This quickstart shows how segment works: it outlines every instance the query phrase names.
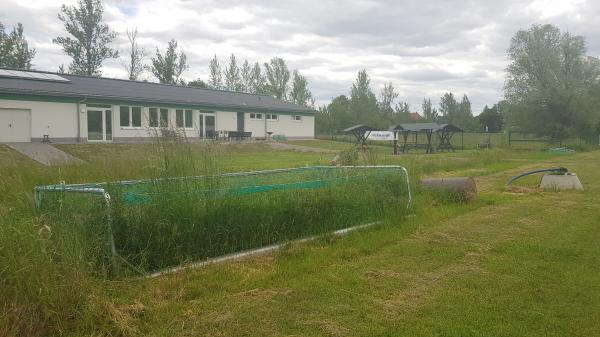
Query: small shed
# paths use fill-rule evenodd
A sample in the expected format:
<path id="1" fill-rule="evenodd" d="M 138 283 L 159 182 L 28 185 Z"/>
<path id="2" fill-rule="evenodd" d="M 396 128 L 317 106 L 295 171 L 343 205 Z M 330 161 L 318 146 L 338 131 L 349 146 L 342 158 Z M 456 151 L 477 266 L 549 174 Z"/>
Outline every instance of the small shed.
<path id="1" fill-rule="evenodd" d="M 394 132 L 394 155 L 398 154 L 398 142 L 401 134 L 403 142 L 400 147 L 402 154 L 411 149 L 425 149 L 427 154 L 435 152 L 436 150 L 443 151 L 454 151 L 451 141 L 453 136 L 456 132 L 465 132 L 458 127 L 451 124 L 425 123 L 403 123 L 392 125 L 388 130 Z M 437 134 L 438 144 L 434 147 L 433 140 L 433 133 Z M 419 142 L 419 134 L 425 134 L 425 142 Z M 409 141 L 409 135 L 414 134 L 414 140 Z"/>
<path id="2" fill-rule="evenodd" d="M 374 128 L 366 125 L 361 124 L 355 125 L 350 127 L 343 130 L 346 133 L 352 134 L 355 138 L 357 147 L 364 149 L 368 147 L 366 142 L 368 137 L 371 132 L 377 130 Z"/>
<path id="3" fill-rule="evenodd" d="M 464 130 L 454 125 L 450 124 L 440 124 L 440 128 L 437 131 L 439 142 L 437 150 L 444 151 L 455 151 L 451 143 L 452 138 L 457 132 L 464 133 Z"/>

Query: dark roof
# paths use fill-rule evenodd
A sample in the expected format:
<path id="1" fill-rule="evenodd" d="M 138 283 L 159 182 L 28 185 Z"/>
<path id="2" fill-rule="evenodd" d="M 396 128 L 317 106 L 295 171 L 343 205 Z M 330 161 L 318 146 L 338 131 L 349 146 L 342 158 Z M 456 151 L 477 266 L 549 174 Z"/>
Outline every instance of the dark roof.
<path id="1" fill-rule="evenodd" d="M 441 129 L 443 129 L 448 131 L 457 132 L 464 132 L 464 130 L 460 128 L 459 127 L 452 124 L 440 124 Z"/>
<path id="2" fill-rule="evenodd" d="M 360 124 L 359 125 L 355 125 L 350 127 L 343 130 L 345 132 L 361 132 L 372 131 L 376 130 L 375 128 L 368 126 Z"/>
<path id="3" fill-rule="evenodd" d="M 97 77 L 93 77 L 63 74 L 56 74 L 68 80 L 64 82 L 17 78 L 0 76 L 0 93 L 26 94 L 33 95 L 42 95 L 83 99 L 107 99 L 127 101 L 139 101 L 160 104 L 176 104 L 205 106 L 214 108 L 245 109 L 255 109 L 282 112 L 299 112 L 310 113 L 315 111 L 309 108 L 303 107 L 293 103 L 280 100 L 268 95 L 249 94 L 237 92 L 196 88 L 183 86 Z M 55 74 L 55 73 L 27 70 L 32 73 Z"/>
<path id="4" fill-rule="evenodd" d="M 399 124 L 392 125 L 389 129 L 389 131 L 410 131 L 415 132 L 426 131 L 430 130 L 433 131 L 446 130 L 454 132 L 463 132 L 463 130 L 458 127 L 451 124 L 426 123 L 425 123 L 403 123 Z"/>

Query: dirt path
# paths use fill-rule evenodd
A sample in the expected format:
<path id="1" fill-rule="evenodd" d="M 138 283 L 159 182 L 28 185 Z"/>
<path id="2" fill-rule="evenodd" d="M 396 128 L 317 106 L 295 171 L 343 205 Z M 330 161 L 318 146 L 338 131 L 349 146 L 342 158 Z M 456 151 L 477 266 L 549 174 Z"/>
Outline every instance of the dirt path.
<path id="1" fill-rule="evenodd" d="M 29 143 L 8 143 L 7 146 L 20 153 L 40 163 L 48 166 L 76 164 L 83 162 L 79 159 L 51 145 L 43 143 L 35 143 L 31 142 Z"/>

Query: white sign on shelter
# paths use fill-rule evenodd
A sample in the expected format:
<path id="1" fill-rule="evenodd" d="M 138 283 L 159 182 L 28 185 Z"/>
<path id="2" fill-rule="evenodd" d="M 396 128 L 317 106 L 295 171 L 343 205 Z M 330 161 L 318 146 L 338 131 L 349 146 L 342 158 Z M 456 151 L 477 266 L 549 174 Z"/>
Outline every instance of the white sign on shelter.
<path id="1" fill-rule="evenodd" d="M 368 140 L 379 141 L 393 141 L 394 139 L 394 133 L 390 131 L 371 131 L 367 138 Z"/>

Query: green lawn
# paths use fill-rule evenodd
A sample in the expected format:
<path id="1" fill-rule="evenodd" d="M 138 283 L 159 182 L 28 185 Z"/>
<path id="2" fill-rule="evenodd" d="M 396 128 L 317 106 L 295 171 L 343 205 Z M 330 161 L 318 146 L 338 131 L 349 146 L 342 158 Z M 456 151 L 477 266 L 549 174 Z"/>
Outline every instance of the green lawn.
<path id="1" fill-rule="evenodd" d="M 6 313 L 0 319 L 17 334 L 32 334 L 156 336 L 562 336 L 600 336 L 600 258 L 599 243 L 600 157 L 597 152 L 557 155 L 528 151 L 495 150 L 489 151 L 466 151 L 449 154 L 393 156 L 377 151 L 369 160 L 376 163 L 407 165 L 413 175 L 448 176 L 470 175 L 476 177 L 480 195 L 474 203 L 467 205 L 443 204 L 425 196 L 417 196 L 413 216 L 340 238 L 327 238 L 308 244 L 292 245 L 280 252 L 243 261 L 225 263 L 148 280 L 128 279 L 108 281 L 75 274 L 80 283 L 74 287 L 72 271 L 61 264 L 58 270 L 40 270 L 41 276 L 60 278 L 53 281 L 58 289 L 38 287 L 42 293 L 33 295 L 27 286 L 19 286 L 19 292 L 4 291 L 0 294 L 21 294 L 21 300 L 9 297 L 3 303 Z M 0 146 L 0 190 L 4 195 L 0 214 L 8 226 L 21 230 L 26 222 L 42 233 L 43 220 L 30 210 L 31 196 L 26 190 L 37 184 L 64 180 L 68 182 L 124 179 L 161 174 L 155 149 L 146 145 L 87 145 L 60 147 L 86 160 L 88 164 L 71 168 L 44 168 Z M 327 164 L 333 155 L 273 150 L 260 144 L 221 147 L 208 153 L 216 158 L 221 171 Z M 586 192 L 510 193 L 502 188 L 509 177 L 525 169 L 564 166 L 577 173 L 586 188 Z M 10 267 L 0 270 L 0 286 L 16 286 L 19 277 L 34 276 L 11 267 L 41 268 L 26 251 L 29 245 L 22 247 L 24 257 L 18 260 L 1 247 L 11 247 L 3 236 L 0 240 L 0 258 Z M 323 141 L 307 141 L 296 144 L 334 149 L 340 144 Z M 189 154 L 198 162 L 207 156 L 207 150 L 195 145 Z M 181 173 L 193 173 L 202 169 L 182 161 Z M 16 325 L 15 316 L 33 324 Z"/>

